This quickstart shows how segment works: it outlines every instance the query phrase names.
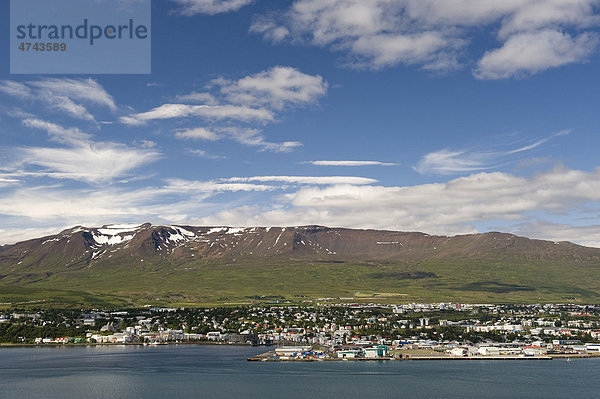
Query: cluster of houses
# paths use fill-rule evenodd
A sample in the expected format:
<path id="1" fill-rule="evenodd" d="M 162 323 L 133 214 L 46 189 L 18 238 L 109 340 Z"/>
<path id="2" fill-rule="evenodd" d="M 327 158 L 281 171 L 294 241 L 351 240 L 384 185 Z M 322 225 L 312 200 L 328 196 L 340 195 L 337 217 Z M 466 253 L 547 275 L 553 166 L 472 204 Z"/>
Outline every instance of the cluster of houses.
<path id="1" fill-rule="evenodd" d="M 194 342 L 202 341 L 219 343 L 265 345 L 292 345 L 296 347 L 324 348 L 330 356 L 345 358 L 386 358 L 390 351 L 402 351 L 412 349 L 427 349 L 454 356 L 486 356 L 511 354 L 534 355 L 552 352 L 597 352 L 600 339 L 600 306 L 547 304 L 520 305 L 468 304 L 437 303 L 433 304 L 413 304 L 396 305 L 368 304 L 320 304 L 308 307 L 275 305 L 232 308 L 182 309 L 174 308 L 155 308 L 106 311 L 59 311 L 15 312 L 0 315 L 0 323 L 26 324 L 41 329 L 45 326 L 69 328 L 73 338 L 61 336 L 40 336 L 33 342 L 41 344 L 78 343 L 120 344 L 141 343 Z M 307 355 L 301 350 L 297 356 L 320 356 L 314 353 Z"/>
<path id="2" fill-rule="evenodd" d="M 60 344 L 77 343 L 81 343 L 83 342 L 83 338 L 63 337 L 59 337 L 55 338 L 35 338 L 34 343 L 37 344 Z"/>

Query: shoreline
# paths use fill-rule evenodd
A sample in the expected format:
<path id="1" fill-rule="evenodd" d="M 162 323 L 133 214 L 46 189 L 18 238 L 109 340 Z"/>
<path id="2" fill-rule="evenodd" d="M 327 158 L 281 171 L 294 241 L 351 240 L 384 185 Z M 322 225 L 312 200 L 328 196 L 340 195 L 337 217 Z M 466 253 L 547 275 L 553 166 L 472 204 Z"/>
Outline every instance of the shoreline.
<path id="1" fill-rule="evenodd" d="M 269 351 L 259 355 L 248 358 L 247 361 L 252 362 L 320 362 L 324 361 L 328 362 L 337 361 L 410 361 L 476 361 L 482 360 L 487 361 L 514 360 L 544 360 L 565 359 L 567 362 L 573 359 L 596 358 L 600 358 L 600 354 L 557 354 L 533 356 L 510 355 L 500 356 L 466 356 L 422 355 L 392 356 L 376 358 L 302 358 L 298 359 L 282 358 L 273 358 L 275 351 Z"/>
<path id="2" fill-rule="evenodd" d="M 252 347 L 252 345 L 241 343 L 225 343 L 197 341 L 191 341 L 189 342 L 168 342 L 152 344 L 154 343 L 142 343 L 138 342 L 132 343 L 66 343 L 68 344 L 56 343 L 28 344 L 22 343 L 0 343 L 0 348 L 37 347 L 77 347 L 100 346 L 148 346 L 155 347 L 153 346 L 180 345 L 202 345 L 225 346 L 243 346 Z M 274 345 L 257 345 L 259 346 L 268 347 Z"/>
<path id="3" fill-rule="evenodd" d="M 579 359 L 600 358 L 600 353 L 574 354 L 554 354 L 538 356 L 523 356 L 519 355 L 493 356 L 466 356 L 462 357 L 458 356 L 434 355 L 400 355 L 377 358 L 324 358 L 290 359 L 273 358 L 270 356 L 275 355 L 275 351 L 268 351 L 248 358 L 246 360 L 250 362 L 321 362 L 370 361 L 478 361 L 525 360 L 558 360 L 563 359 L 567 361 Z M 194 342 L 166 342 L 157 344 L 141 343 L 78 343 L 62 344 L 58 343 L 40 344 L 22 344 L 0 343 L 0 348 L 59 348 L 94 347 L 141 346 L 153 347 L 160 346 L 184 346 L 193 345 L 219 346 L 254 347 L 248 344 L 236 343 Z M 269 347 L 274 345 L 258 345 L 264 347 Z"/>

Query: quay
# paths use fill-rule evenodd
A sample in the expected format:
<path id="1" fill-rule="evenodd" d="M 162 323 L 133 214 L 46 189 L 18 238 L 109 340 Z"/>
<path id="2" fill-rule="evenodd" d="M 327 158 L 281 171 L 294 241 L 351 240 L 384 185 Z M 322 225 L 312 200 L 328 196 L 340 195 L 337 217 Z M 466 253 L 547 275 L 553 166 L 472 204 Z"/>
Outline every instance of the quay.
<path id="1" fill-rule="evenodd" d="M 449 360 L 485 361 L 490 360 L 551 360 L 555 358 L 571 359 L 563 356 L 521 356 L 517 355 L 491 356 L 458 356 L 436 355 L 401 355 L 378 357 L 358 357 L 342 358 L 333 356 L 321 355 L 321 356 L 309 354 L 304 356 L 282 356 L 275 351 L 270 351 L 248 358 L 247 361 L 256 362 L 303 362 L 326 361 L 382 361 L 399 360 L 431 361 L 440 360 L 444 361 Z M 578 356 L 574 358 L 589 357 L 587 356 Z"/>
<path id="2" fill-rule="evenodd" d="M 550 360 L 554 359 L 550 356 L 473 356 L 469 357 L 447 356 L 417 356 L 413 357 L 405 357 L 400 360 L 476 360 L 474 361 L 483 360 L 546 360 Z"/>

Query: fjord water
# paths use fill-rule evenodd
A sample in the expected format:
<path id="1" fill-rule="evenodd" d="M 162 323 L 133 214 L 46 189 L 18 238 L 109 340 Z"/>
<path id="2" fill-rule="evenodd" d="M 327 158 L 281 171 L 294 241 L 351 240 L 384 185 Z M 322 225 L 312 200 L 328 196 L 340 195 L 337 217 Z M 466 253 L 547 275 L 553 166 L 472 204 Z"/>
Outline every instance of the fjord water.
<path id="1" fill-rule="evenodd" d="M 232 346 L 178 345 L 156 347 L 124 346 L 0 348 L 0 398 L 43 398 L 47 399 L 96 398 L 217 398 L 257 397 L 265 398 L 529 398 L 600 397 L 597 378 L 600 373 L 600 359 L 536 361 L 410 361 L 281 363 L 247 362 L 245 358 L 263 352 L 265 348 Z"/>

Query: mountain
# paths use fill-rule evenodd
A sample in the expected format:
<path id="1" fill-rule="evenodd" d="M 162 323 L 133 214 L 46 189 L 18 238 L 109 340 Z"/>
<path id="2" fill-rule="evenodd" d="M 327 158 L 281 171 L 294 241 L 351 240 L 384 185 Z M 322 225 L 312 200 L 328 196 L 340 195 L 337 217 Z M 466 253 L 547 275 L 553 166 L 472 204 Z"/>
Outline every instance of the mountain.
<path id="1" fill-rule="evenodd" d="M 200 304 L 241 303 L 265 300 L 307 301 L 317 298 L 346 298 L 350 300 L 406 301 L 475 301 L 498 302 L 576 301 L 597 301 L 600 297 L 600 249 L 583 247 L 572 243 L 535 240 L 497 232 L 447 237 L 420 233 L 332 228 L 318 226 L 233 228 L 229 227 L 159 226 L 144 225 L 108 225 L 100 228 L 74 227 L 55 235 L 26 241 L 0 248 L 0 298 L 3 302 L 88 303 L 183 303 Z"/>

